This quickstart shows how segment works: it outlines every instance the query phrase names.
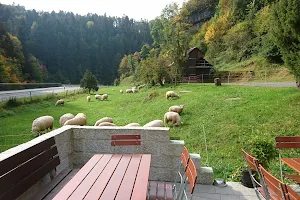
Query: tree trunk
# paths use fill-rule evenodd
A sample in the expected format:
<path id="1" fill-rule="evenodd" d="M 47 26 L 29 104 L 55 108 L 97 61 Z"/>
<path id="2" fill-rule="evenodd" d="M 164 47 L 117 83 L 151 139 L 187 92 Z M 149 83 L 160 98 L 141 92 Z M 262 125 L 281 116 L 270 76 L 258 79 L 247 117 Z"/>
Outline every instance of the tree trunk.
<path id="1" fill-rule="evenodd" d="M 300 89 L 300 75 L 296 75 L 296 85 L 297 89 Z"/>

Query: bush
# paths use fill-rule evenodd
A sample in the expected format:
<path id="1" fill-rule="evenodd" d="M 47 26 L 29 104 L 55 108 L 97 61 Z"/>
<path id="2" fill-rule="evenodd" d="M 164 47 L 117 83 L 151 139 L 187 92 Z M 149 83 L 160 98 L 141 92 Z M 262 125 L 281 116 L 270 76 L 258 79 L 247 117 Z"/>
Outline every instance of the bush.
<path id="1" fill-rule="evenodd" d="M 121 85 L 120 84 L 120 80 L 116 78 L 114 81 L 114 85 L 117 86 Z"/>
<path id="2" fill-rule="evenodd" d="M 9 97 L 9 100 L 6 102 L 4 107 L 16 107 L 20 104 L 17 100 L 16 97 Z"/>

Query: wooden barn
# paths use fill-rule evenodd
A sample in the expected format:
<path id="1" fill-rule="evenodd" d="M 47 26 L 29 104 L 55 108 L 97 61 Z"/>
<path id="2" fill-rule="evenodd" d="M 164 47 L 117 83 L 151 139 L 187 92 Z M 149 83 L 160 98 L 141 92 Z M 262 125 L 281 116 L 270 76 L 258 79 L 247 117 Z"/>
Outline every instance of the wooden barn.
<path id="1" fill-rule="evenodd" d="M 211 73 L 213 66 L 207 62 L 204 58 L 204 53 L 200 51 L 201 50 L 196 47 L 192 48 L 188 51 L 188 59 L 184 67 L 184 78 L 183 82 L 211 82 L 212 78 Z"/>

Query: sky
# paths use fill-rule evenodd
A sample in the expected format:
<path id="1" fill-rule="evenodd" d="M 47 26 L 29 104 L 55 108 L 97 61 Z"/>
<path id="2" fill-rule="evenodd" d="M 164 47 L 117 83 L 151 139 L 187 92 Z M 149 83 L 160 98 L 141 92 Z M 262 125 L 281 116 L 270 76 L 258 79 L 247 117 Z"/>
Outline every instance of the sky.
<path id="1" fill-rule="evenodd" d="M 25 6 L 25 8 L 29 10 L 34 9 L 38 11 L 52 11 L 59 12 L 60 10 L 64 11 L 68 11 L 82 15 L 90 13 L 96 13 L 100 15 L 106 14 L 108 16 L 117 16 L 121 17 L 125 14 L 130 18 L 132 18 L 136 20 L 145 19 L 151 20 L 160 15 L 164 7 L 168 4 L 175 2 L 179 3 L 181 5 L 186 0 L 0 0 L 0 3 L 5 4 L 13 4 L 13 2 L 17 5 Z"/>

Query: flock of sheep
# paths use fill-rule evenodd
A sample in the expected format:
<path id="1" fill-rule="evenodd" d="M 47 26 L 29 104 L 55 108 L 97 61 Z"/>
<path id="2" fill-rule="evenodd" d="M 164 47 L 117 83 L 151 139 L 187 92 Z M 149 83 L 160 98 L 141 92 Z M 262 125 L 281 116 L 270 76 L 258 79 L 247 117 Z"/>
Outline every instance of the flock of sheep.
<path id="1" fill-rule="evenodd" d="M 181 124 L 181 120 L 180 115 L 184 109 L 184 105 L 177 106 L 171 106 L 164 116 L 163 120 L 154 120 L 144 125 L 143 127 L 163 127 L 168 125 L 168 122 L 172 122 L 173 126 L 178 126 Z M 59 122 L 60 126 L 71 125 L 78 125 L 83 126 L 87 124 L 87 116 L 83 113 L 79 113 L 75 116 L 70 113 L 66 113 L 60 117 Z M 53 130 L 54 118 L 51 116 L 42 116 L 35 119 L 32 124 L 32 132 L 37 132 L 48 131 L 48 129 Z M 112 118 L 108 117 L 105 117 L 100 119 L 95 122 L 94 126 L 116 126 L 114 123 Z M 171 97 L 175 97 L 179 98 L 179 95 L 173 91 L 167 91 L 166 94 L 166 99 L 169 99 Z M 96 94 L 94 99 L 101 100 L 108 100 L 108 95 L 106 94 L 100 95 Z M 127 88 L 126 93 L 135 93 L 141 88 L 133 88 L 128 90 Z M 124 126 L 126 127 L 135 126 L 141 127 L 140 123 L 130 123 Z M 56 102 L 55 106 L 56 105 L 63 105 L 65 100 L 61 99 Z M 91 97 L 87 96 L 88 103 L 91 99 Z M 119 92 L 123 93 L 122 91 Z"/>

